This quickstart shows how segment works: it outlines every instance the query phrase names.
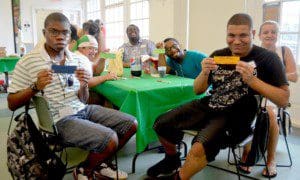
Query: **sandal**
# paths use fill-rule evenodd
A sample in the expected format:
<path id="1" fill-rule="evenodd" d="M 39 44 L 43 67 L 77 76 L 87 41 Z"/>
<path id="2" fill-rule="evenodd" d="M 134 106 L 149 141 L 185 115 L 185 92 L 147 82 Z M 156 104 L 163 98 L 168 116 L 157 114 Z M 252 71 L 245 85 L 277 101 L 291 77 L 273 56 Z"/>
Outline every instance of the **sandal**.
<path id="1" fill-rule="evenodd" d="M 251 172 L 251 167 L 248 166 L 238 165 L 238 167 L 237 167 L 239 171 L 245 174 L 250 174 Z"/>
<path id="2" fill-rule="evenodd" d="M 269 178 L 273 178 L 277 176 L 277 174 L 276 163 L 270 163 L 270 165 L 267 165 L 267 167 L 265 167 L 262 173 L 262 176 Z M 268 167 L 268 171 L 267 170 Z"/>

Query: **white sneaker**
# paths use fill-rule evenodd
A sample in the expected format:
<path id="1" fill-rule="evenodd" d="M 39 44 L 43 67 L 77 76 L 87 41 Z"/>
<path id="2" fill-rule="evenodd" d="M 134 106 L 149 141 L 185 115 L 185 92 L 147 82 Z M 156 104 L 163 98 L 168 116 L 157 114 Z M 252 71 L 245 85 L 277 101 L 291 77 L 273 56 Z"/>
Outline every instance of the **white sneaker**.
<path id="1" fill-rule="evenodd" d="M 75 180 L 88 180 L 88 178 L 85 174 L 84 176 L 84 169 L 82 168 L 75 168 L 73 172 L 73 176 Z"/>
<path id="2" fill-rule="evenodd" d="M 116 174 L 117 170 L 116 167 L 115 167 L 111 164 L 102 163 L 100 166 L 100 170 L 99 171 L 100 175 L 113 179 L 117 179 L 117 172 Z M 118 178 L 123 180 L 128 178 L 128 174 L 125 172 L 118 169 Z"/>

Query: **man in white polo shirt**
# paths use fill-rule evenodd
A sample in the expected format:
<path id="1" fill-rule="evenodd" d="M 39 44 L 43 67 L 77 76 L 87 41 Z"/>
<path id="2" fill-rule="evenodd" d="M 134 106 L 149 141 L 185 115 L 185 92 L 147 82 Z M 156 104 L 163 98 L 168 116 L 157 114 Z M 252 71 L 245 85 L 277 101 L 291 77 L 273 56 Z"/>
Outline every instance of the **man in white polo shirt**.
<path id="1" fill-rule="evenodd" d="M 90 71 L 91 66 L 85 66 L 81 58 L 77 55 L 70 52 L 67 48 L 67 44 L 70 34 L 70 22 L 62 13 L 52 13 L 45 20 L 43 33 L 46 40 L 45 44 L 24 56 L 17 64 L 12 77 L 12 83 L 8 90 L 8 105 L 11 110 L 15 110 L 29 102 L 32 97 L 36 95 L 42 95 L 48 101 L 50 112 L 54 120 L 57 130 L 62 141 L 65 145 L 78 147 L 90 151 L 86 161 L 74 170 L 74 177 L 77 179 L 81 177 L 104 176 L 111 178 L 116 178 L 116 170 L 109 160 L 130 138 L 136 131 L 136 121 L 134 117 L 114 110 L 105 108 L 97 105 L 85 105 L 89 95 L 88 81 L 90 77 Z M 73 75 L 69 75 L 61 73 L 55 73 L 51 68 L 52 64 L 63 65 L 74 65 L 78 67 Z M 120 170 L 118 174 L 120 178 L 126 178 L 127 174 Z"/>

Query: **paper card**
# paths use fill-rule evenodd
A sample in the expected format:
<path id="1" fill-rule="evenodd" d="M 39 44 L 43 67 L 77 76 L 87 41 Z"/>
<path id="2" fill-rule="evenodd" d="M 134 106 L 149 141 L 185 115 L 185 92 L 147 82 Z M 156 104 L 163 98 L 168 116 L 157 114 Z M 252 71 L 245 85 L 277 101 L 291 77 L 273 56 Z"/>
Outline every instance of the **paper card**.
<path id="1" fill-rule="evenodd" d="M 154 49 L 153 53 L 156 54 L 165 54 L 165 49 Z"/>
<path id="2" fill-rule="evenodd" d="M 53 64 L 52 67 L 52 71 L 53 69 L 54 73 L 61 73 L 70 74 L 74 74 L 74 73 L 77 68 L 77 66 L 71 66 L 57 65 Z"/>
<path id="3" fill-rule="evenodd" d="M 109 59 L 115 59 L 116 58 L 116 54 L 114 53 L 107 53 L 103 52 L 101 53 L 100 54 L 100 58 Z"/>
<path id="4" fill-rule="evenodd" d="M 217 64 L 232 64 L 236 65 L 240 60 L 240 57 L 236 56 L 214 56 L 214 60 L 216 63 Z"/>

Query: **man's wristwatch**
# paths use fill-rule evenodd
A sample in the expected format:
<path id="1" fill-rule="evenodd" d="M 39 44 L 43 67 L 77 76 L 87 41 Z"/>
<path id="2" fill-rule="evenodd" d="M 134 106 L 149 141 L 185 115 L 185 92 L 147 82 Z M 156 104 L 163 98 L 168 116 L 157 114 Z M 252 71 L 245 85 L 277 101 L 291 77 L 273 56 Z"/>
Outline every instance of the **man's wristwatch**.
<path id="1" fill-rule="evenodd" d="M 34 92 L 38 92 L 39 91 L 37 87 L 37 83 L 35 81 L 34 83 L 30 85 L 31 90 Z"/>

